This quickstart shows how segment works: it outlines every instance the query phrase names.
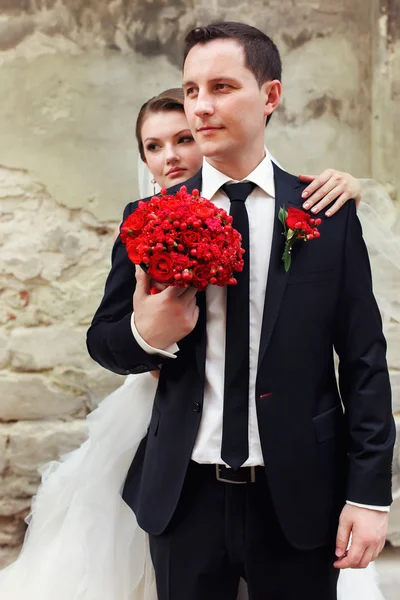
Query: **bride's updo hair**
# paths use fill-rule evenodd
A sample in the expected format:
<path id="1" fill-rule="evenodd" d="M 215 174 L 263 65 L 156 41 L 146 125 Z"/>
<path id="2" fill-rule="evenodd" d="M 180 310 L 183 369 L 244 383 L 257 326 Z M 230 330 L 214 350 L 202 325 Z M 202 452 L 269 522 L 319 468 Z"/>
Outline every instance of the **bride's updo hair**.
<path id="1" fill-rule="evenodd" d="M 167 90 L 166 90 L 144 103 L 139 112 L 136 123 L 136 136 L 138 144 L 138 148 L 141 159 L 145 162 L 144 150 L 141 132 L 143 124 L 147 116 L 152 113 L 178 111 L 184 112 L 184 96 L 182 88 L 172 88 Z"/>

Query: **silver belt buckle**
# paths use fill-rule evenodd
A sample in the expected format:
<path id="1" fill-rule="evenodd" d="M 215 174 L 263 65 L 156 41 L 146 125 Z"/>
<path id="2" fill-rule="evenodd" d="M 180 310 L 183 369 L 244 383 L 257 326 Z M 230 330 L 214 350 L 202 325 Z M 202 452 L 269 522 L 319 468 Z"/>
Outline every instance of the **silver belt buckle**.
<path id="1" fill-rule="evenodd" d="M 220 469 L 222 469 L 223 465 L 217 464 L 215 465 L 216 469 L 216 479 L 221 482 L 229 483 L 234 484 L 246 484 L 249 482 L 243 481 L 235 481 L 223 478 L 220 473 Z M 255 467 L 251 465 L 250 470 L 250 483 L 254 483 L 255 481 Z"/>

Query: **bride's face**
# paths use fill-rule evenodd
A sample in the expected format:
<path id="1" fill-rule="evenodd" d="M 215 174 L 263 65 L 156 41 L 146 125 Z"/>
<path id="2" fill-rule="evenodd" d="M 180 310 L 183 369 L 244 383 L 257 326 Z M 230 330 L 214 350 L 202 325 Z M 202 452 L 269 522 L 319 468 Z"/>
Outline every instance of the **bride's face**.
<path id="1" fill-rule="evenodd" d="M 162 111 L 149 114 L 144 121 L 141 132 L 146 163 L 153 176 L 161 188 L 167 188 L 185 181 L 191 177 L 200 169 L 202 162 L 202 156 L 192 136 L 184 112 L 176 111 Z"/>

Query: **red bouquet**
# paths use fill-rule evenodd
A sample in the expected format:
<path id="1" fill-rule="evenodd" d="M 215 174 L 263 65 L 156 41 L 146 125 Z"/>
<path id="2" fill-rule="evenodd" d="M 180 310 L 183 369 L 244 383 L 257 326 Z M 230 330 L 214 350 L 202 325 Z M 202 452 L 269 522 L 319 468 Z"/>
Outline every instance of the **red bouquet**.
<path id="1" fill-rule="evenodd" d="M 173 286 L 184 287 L 191 285 L 202 291 L 210 284 L 221 286 L 238 283 L 232 273 L 243 271 L 243 251 L 241 247 L 241 235 L 232 226 L 232 217 L 209 201 L 200 196 L 198 190 L 193 190 L 191 195 L 183 185 L 176 195 L 168 195 L 163 188 L 159 196 L 154 196 L 148 201 L 140 201 L 136 210 L 125 221 L 121 227 L 121 240 L 126 246 L 129 258 L 133 263 L 141 266 L 154 281 Z"/>
<path id="2" fill-rule="evenodd" d="M 284 265 L 285 271 L 287 273 L 291 265 L 291 258 L 292 248 L 295 242 L 301 240 L 306 242 L 320 237 L 320 234 L 317 228 L 322 222 L 320 218 L 314 219 L 307 213 L 303 210 L 292 207 L 288 207 L 288 211 L 283 207 L 281 207 L 278 216 L 284 228 L 283 234 L 286 239 L 284 251 L 282 258 Z"/>

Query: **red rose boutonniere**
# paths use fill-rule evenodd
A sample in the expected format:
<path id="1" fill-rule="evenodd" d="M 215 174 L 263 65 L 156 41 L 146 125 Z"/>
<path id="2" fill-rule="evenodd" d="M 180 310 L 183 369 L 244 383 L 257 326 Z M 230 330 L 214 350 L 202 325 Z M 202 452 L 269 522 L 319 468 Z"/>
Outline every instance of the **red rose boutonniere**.
<path id="1" fill-rule="evenodd" d="M 320 218 L 315 219 L 311 218 L 309 214 L 297 208 L 289 207 L 287 211 L 285 207 L 281 207 L 278 216 L 279 219 L 283 225 L 284 230 L 283 234 L 286 240 L 282 259 L 284 263 L 285 272 L 289 271 L 291 264 L 291 255 L 293 245 L 298 241 L 308 241 L 319 238 L 320 234 L 317 228 L 322 222 Z"/>
<path id="2" fill-rule="evenodd" d="M 147 202 L 140 201 L 135 212 L 129 215 L 121 227 L 121 240 L 125 244 L 129 259 L 135 264 L 141 266 L 154 281 L 165 285 L 185 288 L 191 285 L 202 291 L 209 285 L 223 286 L 237 284 L 234 273 L 242 271 L 244 250 L 241 246 L 241 236 L 237 230 L 232 227 L 232 217 L 209 201 L 201 197 L 198 190 L 188 193 L 186 187 L 182 186 L 176 195 L 169 195 L 164 188 L 159 196 L 154 196 Z"/>

